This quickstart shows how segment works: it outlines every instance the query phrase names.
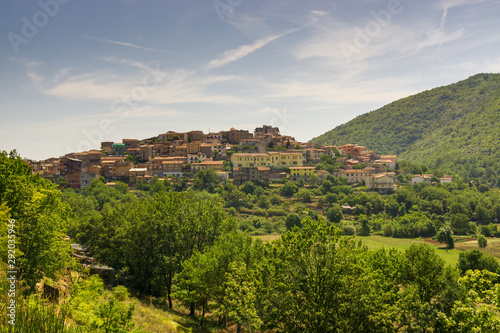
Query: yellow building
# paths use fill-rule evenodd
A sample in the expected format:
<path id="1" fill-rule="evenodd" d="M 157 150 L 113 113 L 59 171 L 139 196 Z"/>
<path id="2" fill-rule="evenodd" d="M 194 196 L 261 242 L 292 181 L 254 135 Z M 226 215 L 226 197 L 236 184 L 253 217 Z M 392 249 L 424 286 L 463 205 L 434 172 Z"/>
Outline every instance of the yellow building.
<path id="1" fill-rule="evenodd" d="M 267 153 L 236 153 L 231 156 L 231 161 L 234 167 L 257 167 L 262 166 L 279 168 L 300 167 L 302 166 L 302 153 L 294 153 L 272 152 Z"/>
<path id="2" fill-rule="evenodd" d="M 313 167 L 290 167 L 290 177 L 292 181 L 298 181 L 302 178 L 306 181 L 308 181 L 310 177 L 314 172 L 315 168 Z"/>

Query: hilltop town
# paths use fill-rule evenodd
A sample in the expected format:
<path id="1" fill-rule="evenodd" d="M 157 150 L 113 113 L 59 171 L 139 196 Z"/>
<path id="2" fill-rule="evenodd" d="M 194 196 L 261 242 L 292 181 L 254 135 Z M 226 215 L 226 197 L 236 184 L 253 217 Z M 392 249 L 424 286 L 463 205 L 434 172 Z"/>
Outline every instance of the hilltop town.
<path id="1" fill-rule="evenodd" d="M 333 145 L 325 145 L 297 142 L 294 137 L 281 134 L 279 128 L 265 125 L 255 129 L 253 133 L 233 128 L 227 131 L 205 134 L 201 131 L 178 132 L 170 131 L 151 138 L 143 139 L 123 139 L 121 143 L 105 141 L 101 143 L 101 149 L 81 152 L 72 152 L 60 157 L 37 161 L 27 160 L 34 172 L 58 184 L 63 188 L 80 189 L 88 187 L 94 179 L 103 177 L 109 186 L 114 186 L 116 181 L 126 182 L 132 189 L 156 177 L 177 179 L 192 176 L 201 170 L 214 170 L 222 182 L 229 179 L 236 185 L 241 185 L 248 181 L 266 185 L 271 181 L 287 179 L 294 181 L 316 181 L 320 182 L 330 174 L 346 178 L 348 184 L 361 184 L 372 190 L 387 194 L 397 188 L 398 163 L 396 155 L 380 155 L 357 144 Z M 412 178 L 411 183 L 430 182 L 433 175 L 417 175 Z M 438 180 L 443 183 L 452 181 L 451 177 L 446 176 Z"/>

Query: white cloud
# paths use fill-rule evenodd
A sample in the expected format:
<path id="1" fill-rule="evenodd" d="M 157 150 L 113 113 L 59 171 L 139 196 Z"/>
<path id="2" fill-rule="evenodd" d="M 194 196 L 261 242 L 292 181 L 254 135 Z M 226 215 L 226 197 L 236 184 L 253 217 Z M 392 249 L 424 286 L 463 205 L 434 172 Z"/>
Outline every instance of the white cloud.
<path id="1" fill-rule="evenodd" d="M 500 57 L 495 59 L 488 59 L 473 61 L 468 61 L 459 63 L 457 67 L 461 70 L 472 74 L 481 73 L 479 72 L 486 73 L 500 73 Z"/>
<path id="2" fill-rule="evenodd" d="M 105 71 L 100 71 L 98 72 L 82 74 L 73 76 L 62 81 L 51 87 L 45 87 L 44 92 L 49 95 L 68 99 L 87 100 L 112 100 L 118 98 L 126 91 L 128 86 L 130 86 L 130 82 L 128 83 L 124 79 L 111 74 Z"/>
<path id="3" fill-rule="evenodd" d="M 464 6 L 482 3 L 490 1 L 491 0 L 443 0 L 439 2 L 438 1 L 437 5 L 443 9 L 449 9 L 455 7 Z"/>
<path id="4" fill-rule="evenodd" d="M 111 103 L 118 103 L 132 105 L 187 103 L 212 103 L 216 104 L 237 103 L 243 103 L 243 100 L 228 94 L 214 92 L 213 90 L 217 85 L 232 82 L 243 82 L 240 77 L 233 75 L 210 75 L 198 76 L 196 71 L 179 69 L 160 72 L 159 67 L 152 72 L 153 69 L 128 74 L 120 74 L 107 70 L 75 75 L 64 79 L 58 73 L 56 84 L 43 86 L 42 90 L 45 94 L 67 99 L 84 100 L 100 100 Z M 140 68 L 145 68 L 145 64 L 135 61 L 134 66 Z"/>
<path id="5" fill-rule="evenodd" d="M 265 46 L 271 42 L 293 32 L 294 32 L 300 29 L 290 29 L 282 33 L 270 36 L 258 40 L 251 44 L 241 46 L 235 49 L 225 51 L 216 58 L 212 60 L 207 64 L 206 69 L 213 69 L 221 67 L 238 60 L 243 58 Z"/>
<path id="6" fill-rule="evenodd" d="M 86 39 L 88 39 L 95 40 L 107 43 L 123 46 L 125 46 L 142 50 L 155 52 L 172 54 L 184 56 L 183 54 L 175 52 L 165 50 L 161 50 L 153 48 L 144 47 L 142 46 L 129 43 L 111 40 L 92 36 L 84 35 L 79 36 Z"/>
<path id="7" fill-rule="evenodd" d="M 25 88 L 39 88 L 43 82 L 44 80 L 42 76 L 33 71 L 27 71 L 27 75 L 30 79 L 31 80 L 31 84 Z"/>

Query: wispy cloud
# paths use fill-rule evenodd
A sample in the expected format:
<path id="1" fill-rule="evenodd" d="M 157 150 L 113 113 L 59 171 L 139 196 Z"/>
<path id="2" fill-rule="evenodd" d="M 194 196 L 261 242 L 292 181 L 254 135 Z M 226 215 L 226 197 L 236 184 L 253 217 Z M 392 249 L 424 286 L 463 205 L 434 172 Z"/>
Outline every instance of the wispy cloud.
<path id="1" fill-rule="evenodd" d="M 470 5 L 487 2 L 491 0 L 444 0 L 438 3 L 439 6 L 444 9 L 449 9 L 455 7 Z"/>
<path id="2" fill-rule="evenodd" d="M 146 47 L 129 43 L 111 40 L 92 36 L 85 35 L 81 35 L 80 37 L 88 39 L 95 40 L 107 43 L 113 44 L 130 47 L 147 51 L 172 54 L 184 56 L 184 54 L 179 53 L 165 50 L 161 50 L 153 48 Z"/>
<path id="3" fill-rule="evenodd" d="M 145 86 L 144 83 L 151 73 L 132 73 L 128 75 L 120 74 L 107 70 L 78 74 L 68 77 L 61 78 L 58 72 L 58 81 L 52 80 L 55 84 L 46 84 L 39 90 L 48 95 L 67 99 L 87 101 L 98 100 L 111 102 L 117 100 L 130 100 L 136 91 L 143 91 L 145 95 L 140 97 L 140 105 L 165 105 L 177 103 L 208 103 L 212 104 L 243 103 L 242 99 L 226 94 L 213 91 L 217 85 L 245 81 L 234 75 L 197 75 L 196 71 L 178 69 L 176 70 L 163 71 L 156 73 L 161 76 L 161 80 L 150 86 Z M 141 63 L 137 62 L 136 67 L 142 68 Z M 44 79 L 40 77 L 40 84 Z"/>
<path id="4" fill-rule="evenodd" d="M 298 31 L 301 28 L 296 28 L 294 29 L 290 29 L 280 34 L 273 35 L 259 40 L 251 44 L 241 46 L 235 49 L 225 51 L 216 58 L 212 60 L 207 64 L 206 69 L 213 69 L 222 67 L 228 64 L 241 59 L 256 51 L 265 46 L 271 42 L 291 33 Z"/>
<path id="5" fill-rule="evenodd" d="M 41 86 L 45 79 L 37 72 L 46 64 L 44 62 L 29 60 L 31 59 L 11 57 L 10 56 L 9 60 L 22 66 L 26 74 L 29 79 L 29 84 L 23 87 L 24 89 L 31 90 L 38 90 Z"/>
<path id="6" fill-rule="evenodd" d="M 268 107 L 270 106 L 266 106 L 257 111 L 257 114 L 272 114 L 278 112 L 279 112 L 279 110 L 278 108 Z"/>

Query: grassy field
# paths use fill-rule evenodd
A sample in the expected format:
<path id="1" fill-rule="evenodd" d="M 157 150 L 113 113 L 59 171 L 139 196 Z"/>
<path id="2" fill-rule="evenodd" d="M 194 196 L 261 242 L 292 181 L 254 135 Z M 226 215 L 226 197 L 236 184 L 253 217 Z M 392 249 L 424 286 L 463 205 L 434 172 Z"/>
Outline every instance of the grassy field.
<path id="1" fill-rule="evenodd" d="M 483 252 L 492 255 L 497 258 L 500 258 L 500 238 L 487 238 L 488 243 L 486 248 L 479 248 L 478 245 L 477 240 L 473 240 L 455 243 L 455 248 L 458 250 L 462 250 L 462 251 L 474 249 L 478 249 Z"/>
<path id="2" fill-rule="evenodd" d="M 361 237 L 357 236 L 356 239 L 359 239 L 371 249 L 376 249 L 385 248 L 387 249 L 394 248 L 398 250 L 403 251 L 407 248 L 412 244 L 417 243 L 426 243 L 436 248 L 437 253 L 444 259 L 446 264 L 449 264 L 455 266 L 458 262 L 459 254 L 461 251 L 457 249 L 449 250 L 446 249 L 443 244 L 439 244 L 431 240 L 427 239 L 425 240 L 420 238 L 416 239 L 411 239 L 395 238 L 373 235 L 375 236 Z M 477 249 L 477 241 L 476 244 Z"/>
<path id="3" fill-rule="evenodd" d="M 146 332 L 165 333 L 176 333 L 180 332 L 187 333 L 205 333 L 228 332 L 233 332 L 236 330 L 231 327 L 223 329 L 217 327 L 213 327 L 213 323 L 208 323 L 210 327 L 200 327 L 198 317 L 196 319 L 188 316 L 187 309 L 183 312 L 178 309 L 170 310 L 156 307 L 145 299 L 139 300 L 135 298 L 131 299 L 135 302 L 135 310 L 133 316 L 133 320 L 135 321 L 137 326 L 141 326 L 141 330 Z M 176 308 L 175 303 L 173 308 Z"/>
<path id="4" fill-rule="evenodd" d="M 375 235 L 371 236 L 365 237 L 356 236 L 355 238 L 360 240 L 371 249 L 387 248 L 386 249 L 394 248 L 398 250 L 403 251 L 414 243 L 426 243 L 436 248 L 437 253 L 444 259 L 446 263 L 455 266 L 458 262 L 460 252 L 467 250 L 476 249 L 492 255 L 498 259 L 500 256 L 500 239 L 494 238 L 487 238 L 488 242 L 488 247 L 480 249 L 476 239 L 457 237 L 455 244 L 455 249 L 451 250 L 447 250 L 444 245 L 437 243 L 429 238 L 425 239 L 407 239 L 386 237 Z M 270 242 L 280 237 L 280 234 L 268 234 L 270 235 L 254 236 L 257 238 L 261 239 L 265 242 Z"/>

